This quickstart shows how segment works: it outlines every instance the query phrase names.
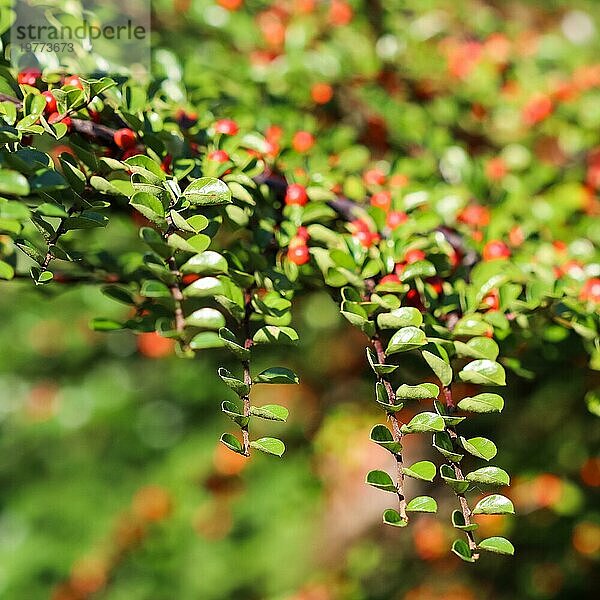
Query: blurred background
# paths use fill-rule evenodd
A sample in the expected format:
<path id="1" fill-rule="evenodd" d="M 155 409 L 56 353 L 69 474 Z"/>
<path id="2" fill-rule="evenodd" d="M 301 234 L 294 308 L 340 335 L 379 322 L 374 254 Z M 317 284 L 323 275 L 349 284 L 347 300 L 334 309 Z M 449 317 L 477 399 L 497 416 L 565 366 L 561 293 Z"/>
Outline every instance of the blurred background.
<path id="1" fill-rule="evenodd" d="M 511 375 L 503 415 L 470 419 L 464 430 L 492 437 L 500 449 L 497 462 L 514 476 L 508 494 L 516 505 L 517 517 L 477 517 L 482 536 L 507 534 L 518 549 L 515 559 L 485 554 L 476 566 L 465 565 L 448 551 L 455 534 L 444 519 L 420 516 L 404 531 L 383 526 L 380 511 L 388 506 L 385 495 L 363 484 L 366 471 L 388 465 L 388 453 L 367 441 L 370 428 L 384 418 L 372 400 L 372 381 L 364 360 L 365 338 L 340 321 L 335 304 L 322 292 L 301 297 L 294 316 L 302 344 L 284 354 L 259 356 L 256 365 L 286 364 L 301 374 L 302 385 L 255 387 L 257 405 L 275 402 L 291 409 L 288 424 L 268 424 L 265 431 L 284 439 L 288 449 L 282 460 L 256 455 L 248 462 L 218 445 L 219 434 L 230 426 L 218 408 L 229 392 L 215 375 L 218 364 L 234 369 L 227 356 L 206 352 L 193 362 L 175 359 L 170 343 L 151 334 L 92 333 L 88 321 L 99 315 L 124 319 L 127 312 L 93 288 L 32 290 L 28 284 L 0 284 L 0 599 L 17 600 L 93 598 L 99 600 L 385 600 L 565 599 L 597 597 L 600 553 L 600 487 L 599 430 L 583 399 L 597 385 L 578 340 L 552 330 L 518 358 L 524 377 Z M 421 158 L 405 161 L 411 177 L 427 182 L 453 135 L 448 123 L 458 122 L 460 139 L 477 147 L 474 129 L 505 144 L 521 141 L 535 152 L 517 187 L 493 188 L 491 196 L 514 192 L 515 204 L 528 189 L 556 180 L 570 154 L 598 141 L 600 95 L 596 91 L 570 106 L 534 141 L 513 124 L 517 107 L 496 97 L 502 75 L 480 68 L 471 48 L 456 42 L 495 38 L 501 53 L 503 36 L 510 36 L 522 58 L 512 74 L 528 93 L 597 59 L 600 6 L 595 2 L 446 2 L 441 0 L 350 2 L 157 0 L 153 1 L 157 73 L 163 73 L 173 97 L 190 87 L 193 105 L 201 112 L 232 115 L 248 126 L 288 123 L 290 127 L 339 125 L 323 143 L 333 152 L 360 137 L 375 157 L 423 144 Z M 451 492 L 438 484 L 410 483 L 414 493 L 432 493 L 448 517 L 454 506 Z M 562 188 L 565 212 L 584 202 L 581 188 Z M 495 118 L 482 125 L 473 109 L 474 98 L 491 105 Z M 407 441 L 407 457 L 429 458 L 425 440 Z M 488 190 L 477 177 L 465 184 L 483 193 Z M 365 115 L 364 104 L 377 106 L 382 116 Z M 441 85 L 455 95 L 436 97 Z M 409 366 L 406 378 L 418 377 Z"/>

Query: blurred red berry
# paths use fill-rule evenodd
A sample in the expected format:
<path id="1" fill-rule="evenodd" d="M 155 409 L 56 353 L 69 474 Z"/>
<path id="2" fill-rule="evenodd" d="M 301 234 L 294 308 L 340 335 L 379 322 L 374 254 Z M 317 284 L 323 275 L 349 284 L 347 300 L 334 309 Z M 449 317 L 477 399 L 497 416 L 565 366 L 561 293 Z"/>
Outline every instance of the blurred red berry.
<path id="1" fill-rule="evenodd" d="M 230 11 L 236 11 L 243 5 L 243 0 L 217 0 L 217 4 L 223 8 Z"/>
<path id="2" fill-rule="evenodd" d="M 372 195 L 370 201 L 371 206 L 379 208 L 387 212 L 391 206 L 392 198 L 390 192 L 386 191 L 380 191 L 382 192 L 377 192 Z"/>
<path id="3" fill-rule="evenodd" d="M 356 232 L 362 231 L 365 232 L 369 232 L 370 230 L 369 226 L 367 222 L 361 219 L 356 219 L 350 222 L 350 224 L 351 228 Z"/>
<path id="4" fill-rule="evenodd" d="M 353 9 L 348 3 L 342 0 L 331 0 L 328 17 L 331 24 L 335 26 L 343 26 L 348 24 L 352 21 L 353 15 Z"/>
<path id="5" fill-rule="evenodd" d="M 315 138 L 311 133 L 304 131 L 300 131 L 293 135 L 292 146 L 295 151 L 299 153 L 304 153 L 311 149 L 315 142 Z"/>
<path id="6" fill-rule="evenodd" d="M 397 188 L 401 188 L 406 187 L 409 183 L 409 177 L 404 174 L 395 174 L 390 177 L 389 183 L 391 187 Z"/>
<path id="7" fill-rule="evenodd" d="M 405 253 L 404 258 L 405 262 L 409 264 L 420 261 L 424 260 L 426 257 L 426 253 L 419 249 L 411 249 Z"/>
<path id="8" fill-rule="evenodd" d="M 311 97 L 315 103 L 320 104 L 326 104 L 332 99 L 333 95 L 333 89 L 330 84 L 324 83 L 317 83 L 312 86 L 311 91 Z"/>
<path id="9" fill-rule="evenodd" d="M 304 206 L 308 202 L 308 198 L 306 190 L 304 186 L 297 184 L 292 184 L 287 187 L 285 198 L 285 205 L 297 205 Z"/>
<path id="10" fill-rule="evenodd" d="M 401 282 L 400 278 L 395 274 L 388 274 L 381 278 L 379 282 L 381 284 L 395 283 L 400 284 Z"/>
<path id="11" fill-rule="evenodd" d="M 443 292 L 443 282 L 444 280 L 440 277 L 436 276 L 427 279 L 426 282 L 431 286 L 433 290 L 438 296 L 442 294 Z"/>
<path id="12" fill-rule="evenodd" d="M 41 76 L 42 74 L 40 70 L 36 68 L 26 68 L 19 72 L 17 76 L 17 80 L 19 84 L 34 86 L 36 85 L 37 81 Z"/>
<path id="13" fill-rule="evenodd" d="M 130 149 L 136 145 L 136 135 L 131 129 L 127 128 L 122 128 L 115 131 L 113 137 L 115 144 L 120 148 L 124 150 Z"/>
<path id="14" fill-rule="evenodd" d="M 301 226 L 297 228 L 296 236 L 306 242 L 310 239 L 310 235 L 307 228 L 303 226 Z"/>
<path id="15" fill-rule="evenodd" d="M 507 166 L 504 160 L 498 156 L 487 161 L 485 165 L 485 173 L 487 178 L 491 181 L 498 181 L 504 178 L 508 171 Z"/>
<path id="16" fill-rule="evenodd" d="M 145 333 L 139 334 L 137 338 L 137 344 L 139 352 L 143 355 L 149 358 L 162 358 L 173 354 L 175 343 L 173 339 L 165 338 L 154 332 Z"/>
<path id="17" fill-rule="evenodd" d="M 551 98 L 548 96 L 539 94 L 533 97 L 524 107 L 522 113 L 522 118 L 525 124 L 531 126 L 536 124 L 544 120 L 552 113 L 553 105 Z"/>
<path id="18" fill-rule="evenodd" d="M 511 256 L 511 252 L 507 245 L 503 242 L 499 240 L 492 240 L 485 245 L 483 249 L 483 260 L 488 261 L 499 259 L 506 259 Z"/>
<path id="19" fill-rule="evenodd" d="M 208 156 L 208 160 L 219 163 L 224 163 L 228 161 L 229 157 L 228 153 L 222 150 L 217 150 L 209 153 Z"/>
<path id="20" fill-rule="evenodd" d="M 498 290 L 495 289 L 490 292 L 483 298 L 482 303 L 486 305 L 488 311 L 495 311 L 499 310 L 500 306 L 500 298 Z"/>
<path id="21" fill-rule="evenodd" d="M 64 87 L 65 86 L 70 86 L 75 87 L 81 89 L 83 89 L 83 84 L 79 76 L 75 75 L 71 75 L 71 76 L 66 77 L 63 82 Z"/>
<path id="22" fill-rule="evenodd" d="M 585 302 L 591 302 L 596 304 L 600 304 L 600 278 L 591 278 L 584 284 L 580 292 L 580 299 Z"/>
<path id="23" fill-rule="evenodd" d="M 239 131 L 239 127 L 236 122 L 230 119 L 221 119 L 216 122 L 214 126 L 216 133 L 227 135 L 236 135 Z"/>
<path id="24" fill-rule="evenodd" d="M 375 186 L 384 184 L 386 180 L 386 177 L 384 173 L 378 169 L 371 169 L 363 172 L 363 180 L 366 185 L 371 185 Z"/>
<path id="25" fill-rule="evenodd" d="M 353 235 L 360 243 L 363 247 L 368 248 L 380 241 L 380 236 L 376 233 L 370 231 L 360 230 L 354 233 Z"/>
<path id="26" fill-rule="evenodd" d="M 298 244 L 291 245 L 288 249 L 287 256 L 289 260 L 293 263 L 297 265 L 302 265 L 307 263 L 310 259 L 310 255 L 309 250 L 306 244 L 302 243 L 296 243 Z"/>
<path id="27" fill-rule="evenodd" d="M 525 240 L 525 235 L 522 228 L 518 225 L 514 225 L 509 232 L 509 240 L 512 246 L 517 247 L 521 246 Z"/>
<path id="28" fill-rule="evenodd" d="M 472 227 L 486 227 L 490 221 L 490 213 L 488 208 L 484 206 L 476 204 L 471 204 L 464 208 L 458 215 L 458 221 Z"/>
<path id="29" fill-rule="evenodd" d="M 404 212 L 398 211 L 392 211 L 388 213 L 386 220 L 386 225 L 391 229 L 395 229 L 404 223 L 406 223 L 408 219 L 408 215 Z"/>
<path id="30" fill-rule="evenodd" d="M 173 159 L 172 155 L 168 154 L 163 158 L 163 159 L 161 163 L 161 170 L 166 173 L 170 173 Z"/>

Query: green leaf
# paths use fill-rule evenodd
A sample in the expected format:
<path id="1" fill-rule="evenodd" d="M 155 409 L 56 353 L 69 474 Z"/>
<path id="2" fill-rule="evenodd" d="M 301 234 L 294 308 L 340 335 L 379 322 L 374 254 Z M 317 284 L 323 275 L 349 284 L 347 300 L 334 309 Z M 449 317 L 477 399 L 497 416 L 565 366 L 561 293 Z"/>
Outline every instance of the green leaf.
<path id="1" fill-rule="evenodd" d="M 460 462 L 464 455 L 457 452 L 456 451 L 449 435 L 445 432 L 438 432 L 434 434 L 433 445 L 443 456 L 454 462 Z"/>
<path id="2" fill-rule="evenodd" d="M 227 328 L 224 327 L 219 330 L 219 336 L 223 342 L 226 348 L 229 350 L 241 360 L 248 360 L 250 357 L 250 350 L 245 348 L 239 344 L 235 335 Z"/>
<path id="3" fill-rule="evenodd" d="M 198 254 L 197 254 L 181 266 L 181 273 L 190 273 L 206 275 L 212 275 L 226 273 L 228 272 L 228 265 L 226 260 L 220 253 L 208 250 Z"/>
<path id="4" fill-rule="evenodd" d="M 390 355 L 401 352 L 409 351 L 425 345 L 427 342 L 425 333 L 421 330 L 415 327 L 409 326 L 398 330 L 392 337 L 387 347 L 386 354 Z"/>
<path id="5" fill-rule="evenodd" d="M 366 479 L 366 483 L 376 488 L 381 490 L 395 493 L 397 490 L 396 485 L 389 474 L 387 472 L 380 470 L 372 470 L 367 474 Z"/>
<path id="6" fill-rule="evenodd" d="M 495 553 L 509 555 L 514 555 L 514 546 L 508 539 L 498 536 L 483 539 L 478 545 L 478 548 L 484 550 Z"/>
<path id="7" fill-rule="evenodd" d="M 419 461 L 408 467 L 403 468 L 403 471 L 406 476 L 425 481 L 433 481 L 436 473 L 436 467 L 431 461 Z"/>
<path id="8" fill-rule="evenodd" d="M 375 353 L 371 348 L 367 347 L 367 355 L 368 361 L 375 374 L 380 375 L 390 374 L 391 373 L 398 369 L 398 365 L 382 364 L 377 362 L 377 357 Z"/>
<path id="9" fill-rule="evenodd" d="M 375 425 L 371 431 L 370 438 L 373 442 L 384 448 L 394 454 L 398 453 L 403 449 L 400 443 L 394 440 L 392 434 L 385 425 Z"/>
<path id="10" fill-rule="evenodd" d="M 453 377 L 453 371 L 449 364 L 445 361 L 429 351 L 423 350 L 422 355 L 442 384 L 444 386 L 448 386 L 451 384 Z"/>
<path id="11" fill-rule="evenodd" d="M 142 284 L 140 291 L 140 295 L 150 298 L 167 298 L 171 296 L 169 289 L 165 284 L 159 281 L 153 280 L 145 280 Z"/>
<path id="12" fill-rule="evenodd" d="M 483 437 L 476 437 L 468 439 L 461 437 L 460 441 L 465 450 L 466 450 L 471 454 L 479 458 L 490 461 L 497 453 L 497 449 L 494 443 L 490 440 Z"/>
<path id="13" fill-rule="evenodd" d="M 285 451 L 285 447 L 284 443 L 280 440 L 276 438 L 265 437 L 254 441 L 250 442 L 250 447 L 257 449 L 263 452 L 281 457 Z"/>
<path id="14" fill-rule="evenodd" d="M 419 496 L 414 498 L 407 504 L 406 509 L 407 512 L 413 512 L 436 513 L 437 511 L 437 505 L 436 501 L 432 498 L 428 496 Z"/>
<path id="15" fill-rule="evenodd" d="M 274 343 L 287 344 L 292 344 L 298 341 L 299 338 L 297 333 L 293 328 L 289 327 L 265 326 L 260 329 L 254 334 L 253 338 L 254 344 L 270 344 Z"/>
<path id="16" fill-rule="evenodd" d="M 497 494 L 486 496 L 486 497 L 479 501 L 473 510 L 473 514 L 514 514 L 514 507 L 511 501 L 503 495 Z"/>
<path id="17" fill-rule="evenodd" d="M 487 323 L 483 321 L 483 317 L 477 313 L 466 315 L 456 323 L 452 333 L 456 336 L 484 336 L 493 333 L 493 328 Z"/>
<path id="18" fill-rule="evenodd" d="M 492 339 L 485 337 L 475 337 L 465 343 L 460 341 L 455 341 L 454 344 L 458 356 L 480 359 L 496 360 L 499 353 L 499 348 L 497 343 Z"/>
<path id="19" fill-rule="evenodd" d="M 401 278 L 403 282 L 409 281 L 418 278 L 428 278 L 436 276 L 436 271 L 434 265 L 428 261 L 422 260 L 406 265 L 402 272 Z"/>
<path id="20" fill-rule="evenodd" d="M 163 222 L 165 217 L 165 210 L 163 205 L 159 198 L 146 192 L 137 192 L 130 198 L 130 205 L 148 219 L 154 222 Z"/>
<path id="21" fill-rule="evenodd" d="M 183 296 L 187 298 L 193 298 L 212 297 L 224 293 L 224 289 L 220 280 L 214 277 L 203 277 L 189 284 L 183 291 Z"/>
<path id="22" fill-rule="evenodd" d="M 224 346 L 224 344 L 220 337 L 213 331 L 206 331 L 200 333 L 193 337 L 189 344 L 191 349 L 195 350 L 199 350 L 215 348 L 219 348 Z"/>
<path id="23" fill-rule="evenodd" d="M 407 434 L 414 433 L 439 432 L 444 431 L 444 419 L 439 415 L 432 412 L 424 412 L 416 415 L 411 419 L 409 423 L 402 426 L 402 431 Z"/>
<path id="24" fill-rule="evenodd" d="M 299 384 L 299 377 L 290 369 L 283 367 L 271 367 L 261 372 L 254 380 L 255 383 L 280 384 Z"/>
<path id="25" fill-rule="evenodd" d="M 184 197 L 193 204 L 205 206 L 212 206 L 216 205 L 227 204 L 231 202 L 232 195 L 227 185 L 222 181 L 215 178 L 204 177 L 191 182 L 183 193 Z"/>
<path id="26" fill-rule="evenodd" d="M 185 319 L 185 324 L 189 326 L 197 327 L 214 330 L 218 330 L 225 326 L 226 321 L 222 313 L 215 309 L 209 307 L 205 307 L 195 311 Z"/>
<path id="27" fill-rule="evenodd" d="M 222 412 L 226 414 L 229 418 L 241 427 L 245 427 L 249 421 L 249 417 L 243 415 L 242 409 L 234 403 L 230 401 L 224 401 L 221 405 Z"/>
<path id="28" fill-rule="evenodd" d="M 176 233 L 174 233 L 168 236 L 167 242 L 170 247 L 183 251 L 183 252 L 200 253 L 207 249 L 210 244 L 211 240 L 209 236 L 202 234 L 197 234 L 187 239 Z"/>
<path id="29" fill-rule="evenodd" d="M 117 321 L 105 318 L 94 318 L 90 324 L 91 329 L 95 331 L 112 331 L 119 330 L 123 329 L 123 324 Z"/>
<path id="30" fill-rule="evenodd" d="M 456 554 L 460 558 L 464 561 L 469 562 L 475 562 L 470 549 L 467 543 L 464 540 L 460 539 L 454 541 L 452 545 L 452 552 Z"/>
<path id="31" fill-rule="evenodd" d="M 486 359 L 481 360 L 475 360 L 465 366 L 459 374 L 460 380 L 476 384 L 502 386 L 506 385 L 506 378 L 504 369 L 499 363 Z"/>
<path id="32" fill-rule="evenodd" d="M 396 391 L 396 397 L 399 399 L 425 399 L 436 398 L 439 394 L 439 388 L 437 385 L 430 383 L 426 383 L 413 386 L 405 384 L 401 385 Z"/>
<path id="33" fill-rule="evenodd" d="M 383 514 L 383 522 L 386 524 L 397 527 L 404 527 L 408 524 L 408 520 L 402 519 L 397 511 L 393 509 L 386 509 Z"/>
<path id="34" fill-rule="evenodd" d="M 270 404 L 259 407 L 253 406 L 250 408 L 250 412 L 253 416 L 264 419 L 269 420 L 285 422 L 289 415 L 288 409 L 282 406 L 274 404 Z"/>
<path id="35" fill-rule="evenodd" d="M 479 528 L 477 523 L 466 524 L 464 514 L 459 510 L 455 510 L 452 514 L 451 520 L 454 527 L 462 531 L 474 531 Z"/>
<path id="36" fill-rule="evenodd" d="M 390 312 L 379 314 L 377 318 L 377 324 L 380 329 L 397 329 L 410 326 L 419 327 L 423 322 L 423 317 L 421 313 L 418 309 L 411 307 L 401 307 Z"/>
<path id="37" fill-rule="evenodd" d="M 500 395 L 491 393 L 484 393 L 471 397 L 466 397 L 458 402 L 458 407 L 462 410 L 480 413 L 486 413 L 501 412 L 504 406 L 504 400 Z"/>
<path id="38" fill-rule="evenodd" d="M 30 187 L 28 182 L 24 175 L 16 171 L 8 169 L 0 169 L 0 193 L 3 194 L 15 196 L 27 196 L 30 192 Z"/>
<path id="39" fill-rule="evenodd" d="M 460 494 L 464 493 L 468 490 L 470 485 L 468 481 L 460 480 L 456 478 L 455 472 L 452 466 L 446 464 L 440 466 L 440 475 L 444 481 L 455 493 Z"/>
<path id="40" fill-rule="evenodd" d="M 220 440 L 226 447 L 235 452 L 239 454 L 245 455 L 241 442 L 233 435 L 228 433 L 223 433 Z"/>
<path id="41" fill-rule="evenodd" d="M 466 480 L 472 482 L 481 484 L 502 486 L 506 486 L 510 485 L 510 478 L 507 472 L 500 468 L 493 466 L 488 466 L 476 470 L 466 475 Z"/>
<path id="42" fill-rule="evenodd" d="M 10 280 L 13 279 L 15 273 L 13 267 L 4 261 L 0 261 L 0 279 Z"/>
<path id="43" fill-rule="evenodd" d="M 235 392 L 238 396 L 242 397 L 248 394 L 250 390 L 250 386 L 242 381 L 236 378 L 226 369 L 221 367 L 217 372 L 219 376 L 227 386 Z"/>

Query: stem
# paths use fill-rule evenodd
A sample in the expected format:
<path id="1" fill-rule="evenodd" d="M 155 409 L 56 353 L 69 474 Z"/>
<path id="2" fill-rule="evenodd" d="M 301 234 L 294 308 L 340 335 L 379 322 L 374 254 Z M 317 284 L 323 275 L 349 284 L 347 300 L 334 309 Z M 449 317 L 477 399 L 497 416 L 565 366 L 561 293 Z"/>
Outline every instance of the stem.
<path id="1" fill-rule="evenodd" d="M 244 348 L 248 350 L 252 347 L 253 341 L 250 335 L 250 324 L 251 304 L 252 294 L 250 289 L 245 291 L 245 312 L 243 324 L 245 337 Z M 243 415 L 248 418 L 250 414 L 251 403 L 250 398 L 250 393 L 252 386 L 252 382 L 249 359 L 242 361 L 244 382 L 249 388 L 248 393 L 242 398 L 243 402 Z M 249 427 L 247 423 L 246 425 L 242 427 L 243 446 L 244 456 L 250 456 L 249 435 Z"/>
<path id="2" fill-rule="evenodd" d="M 402 520 L 408 520 L 406 512 L 406 501 L 404 489 L 404 480 L 402 451 L 394 452 L 397 468 L 397 493 L 399 501 L 399 514 Z M 403 435 L 401 431 L 401 426 L 396 412 L 388 412 L 388 418 L 391 422 L 392 426 L 392 433 L 394 441 L 401 444 Z M 371 340 L 375 349 L 379 363 L 385 364 L 387 358 L 378 334 L 376 333 Z M 396 404 L 396 395 L 390 382 L 381 375 L 378 375 L 378 379 L 384 386 L 387 393 L 389 404 Z"/>
<path id="3" fill-rule="evenodd" d="M 173 282 L 168 287 L 175 306 L 175 326 L 182 344 L 182 348 L 185 352 L 189 347 L 187 343 L 184 339 L 185 327 L 185 318 L 183 308 L 183 301 L 184 297 L 181 287 L 181 274 L 179 270 L 174 256 L 172 255 L 165 261 L 173 277 Z M 176 229 L 170 216 L 167 219 L 168 227 L 162 238 L 166 241 L 171 232 Z"/>
<path id="4" fill-rule="evenodd" d="M 471 525 L 471 517 L 472 513 L 464 493 L 456 493 L 465 525 Z M 443 390 L 449 415 L 456 411 L 456 406 L 453 400 L 451 386 L 444 386 Z M 472 531 L 466 531 L 465 534 L 467 538 L 468 545 L 474 559 L 476 560 L 480 557 L 477 551 L 477 545 Z M 459 463 L 449 460 L 448 464 L 453 468 L 456 479 L 461 481 L 465 480 L 462 470 Z M 458 436 L 453 427 L 446 426 L 445 429 L 454 444 L 457 445 Z"/>

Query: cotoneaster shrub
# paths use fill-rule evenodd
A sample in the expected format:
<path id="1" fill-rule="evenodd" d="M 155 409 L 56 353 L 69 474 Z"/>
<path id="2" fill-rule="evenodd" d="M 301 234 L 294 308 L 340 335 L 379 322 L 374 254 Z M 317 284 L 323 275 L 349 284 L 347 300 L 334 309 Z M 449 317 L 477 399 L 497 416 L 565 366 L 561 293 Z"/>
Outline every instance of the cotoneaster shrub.
<path id="1" fill-rule="evenodd" d="M 297 343 L 292 317 L 293 300 L 307 290 L 326 289 L 339 304 L 341 315 L 365 334 L 366 359 L 373 372 L 373 401 L 381 407 L 383 424 L 374 424 L 370 439 L 393 454 L 397 470 L 367 472 L 366 483 L 390 494 L 390 507 L 381 516 L 388 526 L 406 527 L 413 512 L 437 512 L 436 498 L 413 493 L 413 481 L 441 478 L 456 497 L 454 554 L 471 563 L 484 551 L 513 554 L 513 546 L 505 537 L 478 537 L 474 514 L 512 514 L 509 474 L 501 468 L 502 450 L 484 436 L 463 437 L 460 423 L 481 413 L 501 413 L 506 376 L 528 377 L 522 356 L 570 336 L 579 336 L 593 370 L 600 366 L 599 315 L 597 116 L 588 116 L 581 130 L 576 121 L 598 97 L 599 67 L 562 55 L 536 56 L 526 39 L 482 25 L 474 42 L 466 33 L 409 37 L 401 53 L 397 37 L 407 23 L 418 23 L 419 10 L 399 16 L 393 2 L 373 11 L 336 0 L 323 6 L 310 3 L 258 3 L 247 11 L 240 3 L 219 2 L 230 24 L 203 50 L 184 60 L 182 82 L 176 48 L 157 52 L 156 80 L 143 82 L 87 77 L 40 67 L 12 71 L 5 63 L 0 74 L 0 196 L 0 276 L 6 280 L 30 279 L 38 287 L 97 283 L 106 295 L 130 307 L 130 319 L 121 323 L 98 316 L 91 325 L 101 331 L 127 329 L 138 333 L 150 356 L 174 345 L 182 360 L 228 350 L 240 363 L 235 373 L 222 368 L 215 374 L 231 392 L 220 408 L 233 424 L 220 441 L 232 451 L 247 457 L 258 451 L 281 457 L 286 447 L 278 437 L 253 437 L 254 420 L 285 421 L 289 415 L 284 406 L 253 404 L 254 385 L 298 383 L 299 375 L 279 363 L 257 373 L 252 361 L 261 346 Z M 439 460 L 405 463 L 401 446 L 408 435 L 429 435 Z M 298 57 L 315 55 L 332 64 L 330 79 Z M 260 37 L 241 33 L 254 22 Z M 590 409 L 597 414 L 597 395 L 591 394 Z"/>

